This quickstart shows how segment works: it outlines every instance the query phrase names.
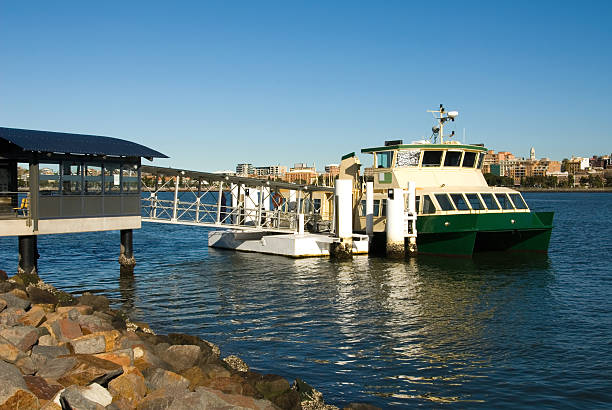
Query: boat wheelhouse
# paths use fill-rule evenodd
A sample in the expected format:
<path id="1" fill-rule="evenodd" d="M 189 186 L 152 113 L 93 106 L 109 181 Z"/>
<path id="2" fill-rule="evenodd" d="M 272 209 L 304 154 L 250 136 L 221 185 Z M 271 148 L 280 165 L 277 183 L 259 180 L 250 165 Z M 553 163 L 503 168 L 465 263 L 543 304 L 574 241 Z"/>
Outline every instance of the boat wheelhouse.
<path id="1" fill-rule="evenodd" d="M 488 186 L 481 170 L 487 149 L 481 145 L 462 144 L 443 135 L 443 122 L 456 118 L 457 112 L 446 113 L 441 105 L 440 110 L 432 111 L 439 114 L 437 127 L 433 127 L 434 141 L 417 141 L 407 145 L 400 140 L 385 142 L 384 146 L 362 149 L 361 153 L 373 154 L 373 167 L 364 169 L 363 177 L 358 179 L 359 171 L 351 173 L 355 180 L 363 183 L 356 183 L 354 231 L 365 232 L 367 224 L 365 182 L 373 182 L 374 203 L 373 212 L 373 231 L 375 236 L 384 234 L 386 227 L 386 202 L 390 190 L 401 188 L 407 191 L 411 182 L 415 192 L 409 192 L 406 198 L 406 218 L 416 217 L 416 242 L 419 253 L 470 255 L 475 252 L 488 250 L 547 251 L 552 227 L 553 212 L 532 212 L 520 192 L 509 188 Z M 344 156 L 342 168 L 346 170 L 359 162 L 354 153 Z M 413 210 L 409 205 L 409 195 L 414 195 Z"/>

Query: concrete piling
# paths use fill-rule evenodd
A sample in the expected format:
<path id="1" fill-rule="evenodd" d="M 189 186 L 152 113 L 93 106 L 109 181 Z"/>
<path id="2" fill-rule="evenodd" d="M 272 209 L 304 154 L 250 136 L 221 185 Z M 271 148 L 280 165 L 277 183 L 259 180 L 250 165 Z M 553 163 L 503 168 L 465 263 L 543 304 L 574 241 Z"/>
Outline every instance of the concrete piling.
<path id="1" fill-rule="evenodd" d="M 337 259 L 348 259 L 352 258 L 352 251 L 353 247 L 352 238 L 352 222 L 353 218 L 352 209 L 352 193 L 353 181 L 346 179 L 337 179 L 335 187 L 335 222 L 336 236 L 340 241 L 334 242 L 330 245 L 330 256 Z"/>
<path id="2" fill-rule="evenodd" d="M 397 258 L 401 258 L 405 257 L 404 233 L 404 196 L 403 189 L 399 188 L 388 189 L 387 207 L 386 232 L 386 251 L 387 257 Z"/>
<path id="3" fill-rule="evenodd" d="M 122 269 L 133 269 L 136 263 L 133 252 L 133 234 L 132 229 L 126 229 L 120 231 L 120 251 L 119 262 Z"/>

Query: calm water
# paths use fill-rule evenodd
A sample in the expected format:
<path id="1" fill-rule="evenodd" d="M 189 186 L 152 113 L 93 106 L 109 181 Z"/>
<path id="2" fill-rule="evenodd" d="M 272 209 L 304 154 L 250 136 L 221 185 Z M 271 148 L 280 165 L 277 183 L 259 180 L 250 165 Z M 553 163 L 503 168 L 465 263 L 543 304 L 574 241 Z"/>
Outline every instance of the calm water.
<path id="1" fill-rule="evenodd" d="M 120 236 L 115 232 L 40 237 L 39 244 L 41 277 L 68 291 L 98 290 L 109 296 L 117 306 L 127 310 L 133 319 L 149 322 L 156 331 L 193 333 L 220 345 L 223 354 L 239 354 L 257 371 L 281 374 L 290 380 L 299 376 L 322 391 L 328 403 L 339 405 L 352 401 L 366 401 L 382 407 L 513 407 L 612 407 L 612 194 L 526 194 L 533 210 L 555 210 L 555 227 L 548 256 L 505 254 L 482 255 L 469 260 L 423 257 L 403 262 L 363 257 L 340 263 L 322 259 L 292 260 L 286 258 L 207 249 L 207 229 L 147 223 L 133 235 L 138 264 L 133 278 L 120 276 L 117 261 Z M 15 271 L 17 239 L 0 237 L 0 268 Z"/>

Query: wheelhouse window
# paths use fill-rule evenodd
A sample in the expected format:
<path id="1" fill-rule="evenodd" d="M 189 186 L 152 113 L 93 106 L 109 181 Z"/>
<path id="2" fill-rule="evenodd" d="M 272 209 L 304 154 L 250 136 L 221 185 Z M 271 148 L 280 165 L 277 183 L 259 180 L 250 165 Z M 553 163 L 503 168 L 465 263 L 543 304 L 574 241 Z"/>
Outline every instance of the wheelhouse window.
<path id="1" fill-rule="evenodd" d="M 361 216 L 365 216 L 367 215 L 366 211 L 367 212 L 366 204 L 367 202 L 366 200 L 362 200 L 361 203 L 360 212 L 361 210 Z"/>
<path id="2" fill-rule="evenodd" d="M 496 202 L 492 194 L 488 193 L 482 193 L 480 195 L 486 206 L 488 210 L 499 210 L 499 207 Z"/>
<path id="3" fill-rule="evenodd" d="M 436 200 L 437 198 L 438 203 L 443 211 L 450 211 L 454 210 L 454 208 L 447 194 L 435 194 Z"/>
<path id="4" fill-rule="evenodd" d="M 82 192 L 82 171 L 83 167 L 81 163 L 71 162 L 66 162 L 62 164 L 62 193 L 65 195 L 80 195 Z"/>
<path id="5" fill-rule="evenodd" d="M 528 207 L 521 195 L 517 193 L 512 193 L 514 194 L 510 194 L 511 201 L 512 201 L 516 209 L 528 209 Z"/>
<path id="6" fill-rule="evenodd" d="M 485 208 L 484 207 L 482 203 L 477 194 L 473 193 L 469 194 L 466 194 L 466 197 L 470 205 L 473 210 L 482 210 Z"/>
<path id="7" fill-rule="evenodd" d="M 374 204 L 373 215 L 375 216 L 379 216 L 380 208 L 380 200 L 374 200 Z"/>
<path id="8" fill-rule="evenodd" d="M 386 151 L 384 152 L 380 152 L 376 153 L 376 160 L 377 168 L 391 168 L 392 164 L 393 152 L 391 151 Z"/>
<path id="9" fill-rule="evenodd" d="M 108 163 L 104 165 L 104 194 L 119 194 L 121 186 L 120 183 L 121 173 L 119 164 Z"/>
<path id="10" fill-rule="evenodd" d="M 139 177 L 138 179 L 139 167 L 134 164 L 124 164 L 122 167 L 122 193 L 137 193 L 139 189 Z"/>
<path id="11" fill-rule="evenodd" d="M 509 199 L 507 195 L 503 193 L 497 193 L 495 195 L 502 209 L 507 210 L 513 209 L 513 206 Z"/>
<path id="12" fill-rule="evenodd" d="M 102 166 L 99 164 L 86 164 L 85 186 L 85 190 L 86 194 L 100 194 L 102 191 Z"/>
<path id="13" fill-rule="evenodd" d="M 482 167 L 483 162 L 485 154 L 483 153 L 479 153 L 478 161 L 477 166 L 478 169 L 481 169 Z"/>
<path id="14" fill-rule="evenodd" d="M 461 211 L 464 210 L 468 210 L 470 209 L 467 203 L 462 194 L 450 194 L 450 196 L 456 208 Z"/>
<path id="15" fill-rule="evenodd" d="M 444 152 L 440 151 L 424 151 L 423 153 L 422 166 L 425 167 L 437 167 L 441 165 L 442 153 Z"/>
<path id="16" fill-rule="evenodd" d="M 39 191 L 41 195 L 59 195 L 60 191 L 60 165 L 56 164 L 40 163 L 39 166 Z"/>
<path id="17" fill-rule="evenodd" d="M 387 200 L 385 199 L 381 199 L 382 203 L 381 216 L 386 216 L 387 202 Z"/>
<path id="18" fill-rule="evenodd" d="M 461 151 L 447 151 L 445 157 L 444 162 L 444 166 L 447 167 L 456 167 L 460 166 L 461 159 L 462 153 Z"/>
<path id="19" fill-rule="evenodd" d="M 420 157 L 420 150 L 402 150 L 397 152 L 396 159 L 396 167 L 403 167 L 418 166 Z"/>
<path id="20" fill-rule="evenodd" d="M 476 160 L 476 153 L 474 152 L 466 152 L 465 151 L 463 160 L 462 167 L 473 168 Z"/>
<path id="21" fill-rule="evenodd" d="M 420 196 L 416 196 L 415 201 L 415 208 L 417 213 L 419 213 L 420 206 L 420 202 L 421 198 Z"/>
<path id="22" fill-rule="evenodd" d="M 425 214 L 432 214 L 436 212 L 436 209 L 434 204 L 430 196 L 431 195 L 424 195 L 423 198 L 423 204 L 422 213 Z"/>

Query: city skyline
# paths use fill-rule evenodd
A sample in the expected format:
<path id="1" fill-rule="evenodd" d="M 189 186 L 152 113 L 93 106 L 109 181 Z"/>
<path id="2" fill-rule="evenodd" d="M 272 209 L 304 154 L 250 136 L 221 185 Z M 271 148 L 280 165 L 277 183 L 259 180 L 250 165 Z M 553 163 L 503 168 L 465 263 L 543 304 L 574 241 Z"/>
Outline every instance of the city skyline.
<path id="1" fill-rule="evenodd" d="M 381 144 L 386 140 L 402 139 L 407 143 L 431 136 L 432 116 L 425 111 L 441 104 L 460 113 L 452 128 L 458 140 L 473 143 L 483 143 L 487 148 L 528 157 L 532 145 L 539 156 L 553 159 L 610 154 L 611 132 L 602 124 L 601 115 L 612 110 L 612 85 L 607 74 L 612 62 L 611 53 L 602 52 L 601 39 L 607 38 L 612 7 L 609 2 L 591 2 L 587 5 L 544 2 L 501 4 L 466 2 L 437 9 L 402 2 L 310 4 L 268 2 L 261 4 L 181 3 L 179 7 L 156 2 L 87 4 L 72 2 L 52 4 L 41 2 L 1 4 L 0 49 L 6 57 L 0 69 L 0 126 L 74 132 L 123 138 L 150 146 L 172 157 L 167 160 L 155 160 L 154 165 L 206 170 L 233 169 L 236 163 L 275 164 L 280 156 L 288 164 L 310 161 L 319 165 L 338 163 L 342 154 Z"/>

